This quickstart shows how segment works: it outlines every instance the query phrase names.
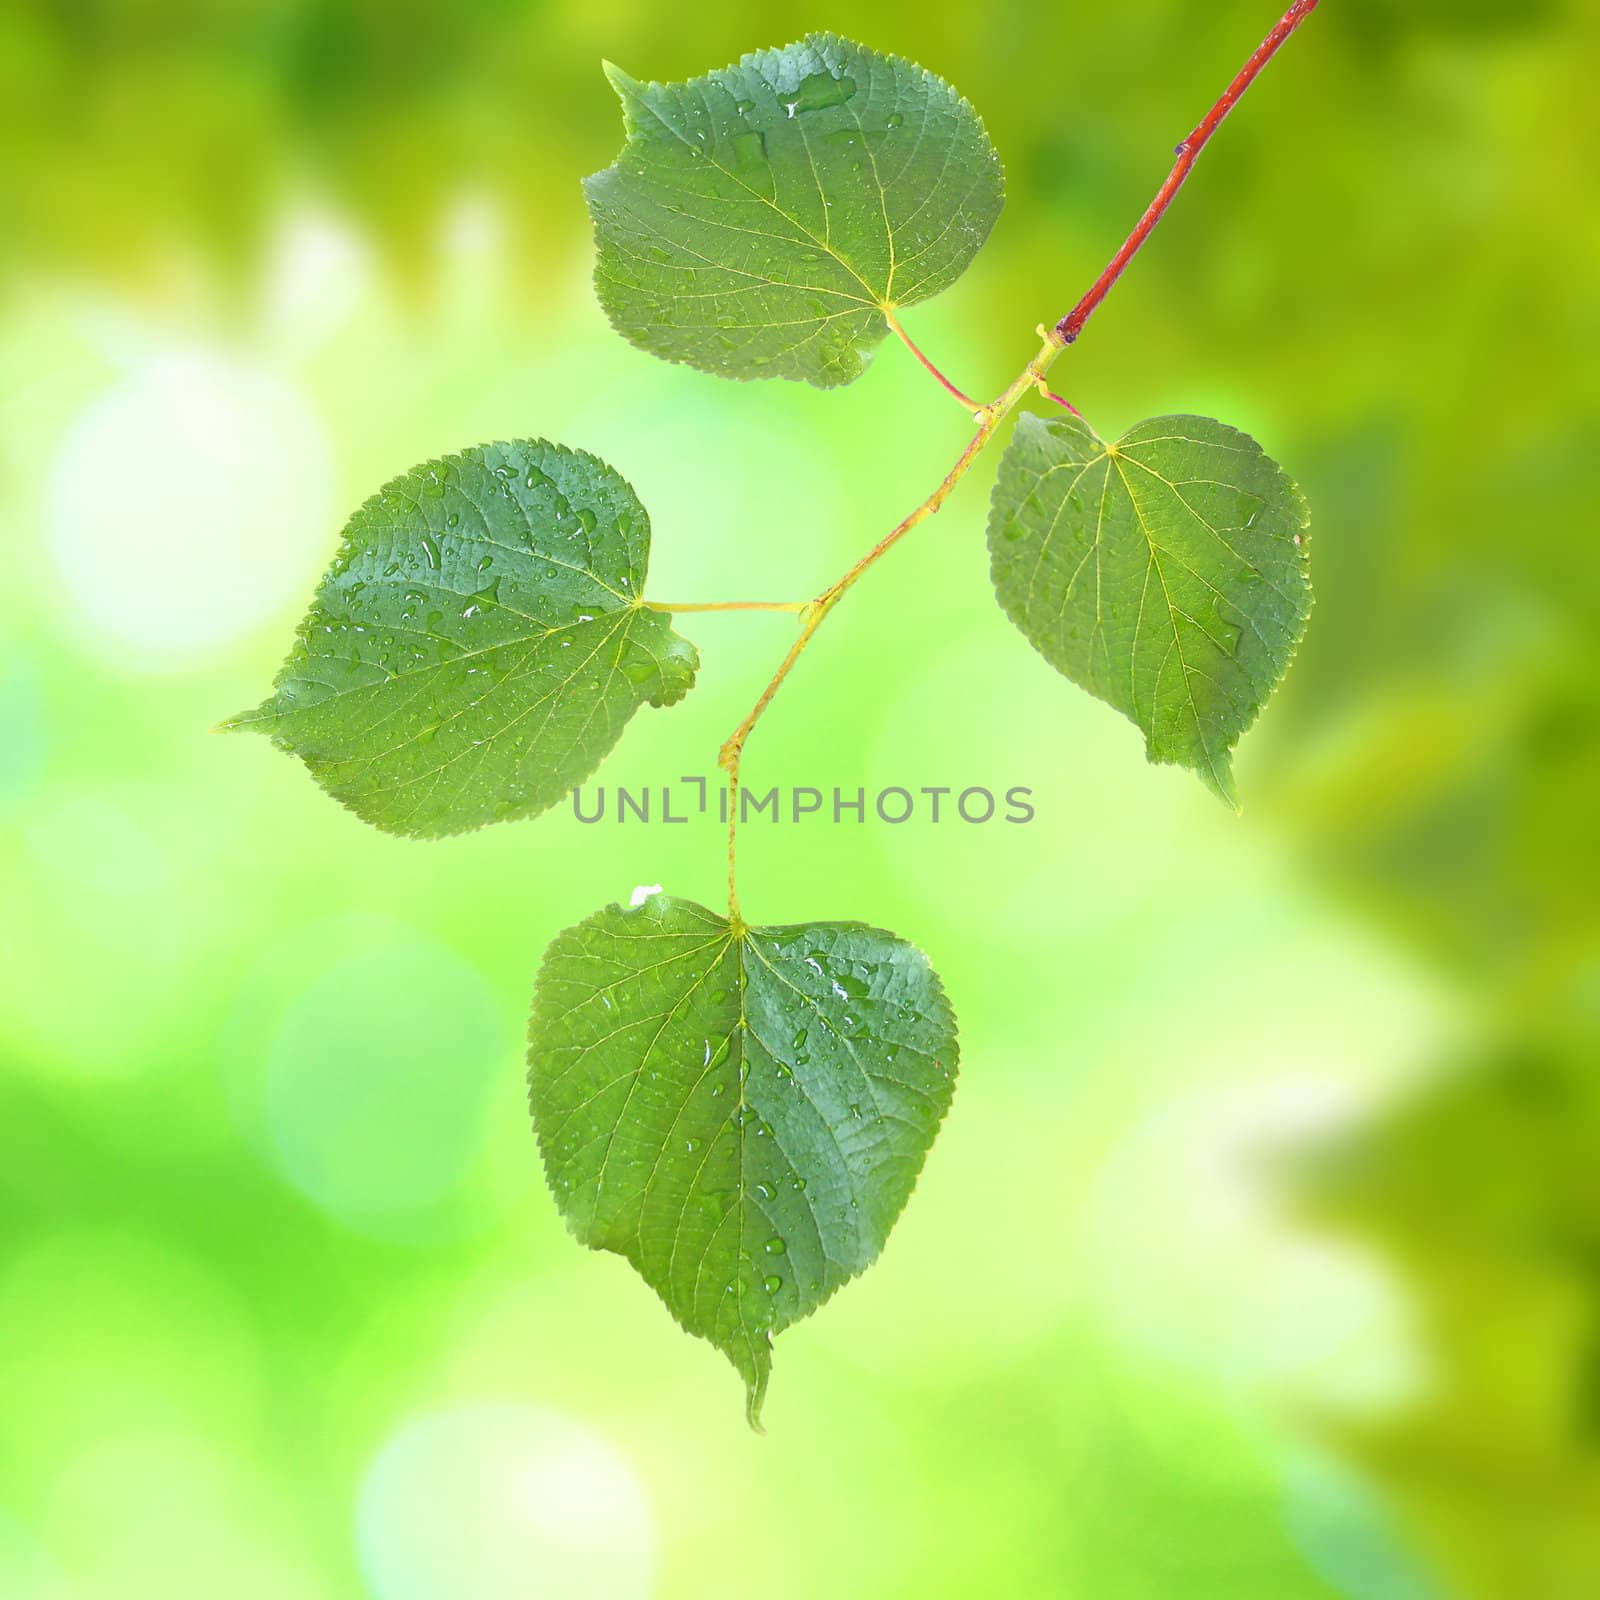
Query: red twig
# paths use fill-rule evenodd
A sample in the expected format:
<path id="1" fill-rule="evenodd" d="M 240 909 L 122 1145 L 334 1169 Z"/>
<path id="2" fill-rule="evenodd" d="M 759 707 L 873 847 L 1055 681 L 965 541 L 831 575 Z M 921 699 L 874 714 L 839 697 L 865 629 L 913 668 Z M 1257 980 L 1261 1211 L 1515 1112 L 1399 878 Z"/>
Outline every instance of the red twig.
<path id="1" fill-rule="evenodd" d="M 1080 419 L 1084 421 L 1082 413 L 1071 401 L 1053 391 L 1040 379 L 1037 385 L 1040 394 L 1045 398 L 1064 408 Z"/>
<path id="2" fill-rule="evenodd" d="M 890 328 L 901 340 L 913 355 L 947 392 L 956 398 L 969 413 L 979 411 L 981 403 L 968 396 L 950 381 L 916 344 L 895 316 L 892 308 L 884 307 L 883 314 Z"/>
<path id="3" fill-rule="evenodd" d="M 1178 159 L 1146 211 L 1095 283 L 1072 310 L 1055 325 L 1054 338 L 1063 345 L 1074 342 L 1088 320 L 1161 219 L 1190 172 L 1206 143 L 1269 61 L 1318 4 L 1320 0 L 1295 0 L 1241 69 L 1208 114 L 1177 148 Z"/>

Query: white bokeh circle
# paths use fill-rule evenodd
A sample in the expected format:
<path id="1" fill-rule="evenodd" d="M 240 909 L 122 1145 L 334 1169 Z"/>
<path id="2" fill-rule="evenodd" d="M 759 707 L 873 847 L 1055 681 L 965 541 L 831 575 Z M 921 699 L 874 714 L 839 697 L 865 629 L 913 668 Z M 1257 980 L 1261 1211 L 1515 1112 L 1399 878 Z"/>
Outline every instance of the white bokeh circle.
<path id="1" fill-rule="evenodd" d="M 50 555 L 63 588 L 69 623 L 82 645 L 121 672 L 145 673 L 181 670 L 213 655 L 271 619 L 305 589 L 330 548 L 331 454 L 323 432 L 299 390 L 263 366 L 213 351 L 194 349 L 158 353 L 86 408 L 67 429 L 49 466 L 45 513 Z"/>
<path id="2" fill-rule="evenodd" d="M 656 1540 L 652 1510 L 638 1475 L 619 1451 L 593 1430 L 565 1414 L 518 1403 L 477 1403 L 425 1414 L 404 1422 L 379 1449 L 362 1481 L 355 1518 L 360 1567 L 373 1600 L 632 1600 L 645 1600 L 653 1589 Z"/>

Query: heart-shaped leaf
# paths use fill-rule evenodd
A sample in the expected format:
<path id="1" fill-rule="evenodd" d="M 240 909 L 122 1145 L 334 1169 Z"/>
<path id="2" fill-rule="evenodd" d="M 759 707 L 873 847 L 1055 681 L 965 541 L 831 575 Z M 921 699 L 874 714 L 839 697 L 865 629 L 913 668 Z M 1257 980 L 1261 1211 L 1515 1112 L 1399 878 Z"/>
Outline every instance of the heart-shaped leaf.
<path id="1" fill-rule="evenodd" d="M 530 1033 L 530 1101 L 548 1180 L 572 1231 L 584 1244 L 626 1256 L 684 1327 L 723 1350 L 746 1382 L 748 1416 L 756 1424 L 770 1371 L 770 1337 L 809 1313 L 876 1259 L 909 1194 L 951 1099 L 957 1056 L 955 1021 L 937 978 L 918 949 L 886 932 L 847 922 L 756 928 L 735 925 L 697 904 L 656 895 L 634 910 L 611 906 L 555 937 L 539 973 Z"/>
<path id="2" fill-rule="evenodd" d="M 1003 169 L 977 114 L 949 85 L 909 61 L 875 52 L 828 33 L 813 33 L 797 44 L 747 55 L 734 66 L 679 84 L 639 83 L 608 63 L 606 70 L 622 101 L 627 142 L 615 164 L 584 181 L 597 239 L 596 291 L 615 328 L 641 349 L 733 378 L 784 377 L 832 388 L 856 378 L 887 331 L 884 310 L 922 301 L 954 283 L 987 238 L 1003 203 Z"/>
<path id="3" fill-rule="evenodd" d="M 667 616 L 641 605 L 651 536 L 648 516 L 625 480 L 602 460 L 543 440 L 490 444 L 426 464 L 389 483 L 352 517 L 268 701 L 224 726 L 258 729 L 303 760 L 320 785 L 366 820 L 392 833 L 432 837 L 545 810 L 594 770 L 640 704 L 673 704 L 691 688 L 699 661 L 694 647 L 672 630 Z"/>
<path id="4" fill-rule="evenodd" d="M 1000 465 L 987 529 L 993 582 L 1004 611 L 1047 660 L 1075 682 L 1126 714 L 1144 732 L 1150 761 L 1188 766 L 1228 804 L 1238 805 L 1231 770 L 1231 750 L 1285 672 L 1311 611 L 1306 505 L 1297 487 L 1251 438 L 1214 420 L 1172 415 L 1141 422 L 1114 444 L 1105 444 L 1081 419 L 1022 417 Z"/>

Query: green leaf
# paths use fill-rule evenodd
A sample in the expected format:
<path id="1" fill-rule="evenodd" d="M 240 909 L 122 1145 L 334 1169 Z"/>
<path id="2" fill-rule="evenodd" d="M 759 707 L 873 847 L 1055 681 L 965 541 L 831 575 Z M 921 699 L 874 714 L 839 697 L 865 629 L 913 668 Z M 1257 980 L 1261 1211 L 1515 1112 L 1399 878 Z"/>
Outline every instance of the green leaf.
<path id="1" fill-rule="evenodd" d="M 633 344 L 658 356 L 732 378 L 784 377 L 832 388 L 855 379 L 888 331 L 883 311 L 927 299 L 955 282 L 987 238 L 1004 202 L 1002 167 L 975 110 L 948 85 L 908 60 L 875 52 L 828 33 L 813 33 L 795 45 L 748 55 L 732 66 L 680 84 L 639 83 L 608 63 L 605 70 L 622 101 L 627 142 L 616 163 L 583 183 L 597 238 L 596 292 L 613 324 Z"/>
<path id="2" fill-rule="evenodd" d="M 988 528 L 993 583 L 1004 611 L 1047 660 L 1075 682 L 1128 716 L 1144 732 L 1150 761 L 1188 766 L 1229 805 L 1238 804 L 1231 771 L 1231 751 L 1287 668 L 1310 611 L 1306 503 L 1295 485 L 1252 439 L 1213 420 L 1190 416 L 1150 418 L 1108 446 L 1078 417 L 1021 418 L 998 471 Z"/>
<path id="3" fill-rule="evenodd" d="M 649 518 L 624 478 L 593 456 L 539 440 L 490 444 L 426 464 L 392 481 L 352 517 L 268 701 L 223 726 L 258 729 L 304 760 L 318 784 L 364 819 L 392 833 L 426 837 L 538 814 L 593 772 L 640 704 L 672 705 L 691 688 L 699 659 L 693 646 L 673 632 L 667 616 L 641 605 L 650 543 Z"/>
<path id="4" fill-rule="evenodd" d="M 748 929 L 693 903 L 656 895 L 634 910 L 613 905 L 555 937 L 539 974 L 530 1033 L 530 1101 L 548 1180 L 571 1229 L 582 1243 L 626 1256 L 684 1328 L 723 1350 L 746 1382 L 748 1419 L 756 1426 L 770 1369 L 770 1337 L 806 1315 L 876 1259 L 906 1200 L 951 1099 L 957 1054 L 955 1022 L 939 981 L 918 949 L 888 933 L 849 922 Z"/>

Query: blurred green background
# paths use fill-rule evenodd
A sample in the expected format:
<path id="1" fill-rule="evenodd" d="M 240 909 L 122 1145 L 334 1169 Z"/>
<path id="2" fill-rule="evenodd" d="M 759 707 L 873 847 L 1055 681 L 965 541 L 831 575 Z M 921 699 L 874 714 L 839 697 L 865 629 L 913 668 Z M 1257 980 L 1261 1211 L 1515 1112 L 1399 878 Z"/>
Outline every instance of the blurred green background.
<path id="1" fill-rule="evenodd" d="M 0 886 L 0 1595 L 9 1600 L 1008 1595 L 1129 1600 L 1589 1600 L 1600 1591 L 1600 529 L 1599 11 L 1586 0 L 1328 0 L 1227 123 L 1159 233 L 1054 377 L 1104 433 L 1168 409 L 1212 413 L 1255 434 L 1310 496 L 1318 609 L 1286 686 L 1240 749 L 1241 820 L 1180 772 L 1147 768 L 1134 730 L 1046 669 L 992 604 L 981 533 L 991 461 L 833 619 L 747 751 L 750 784 L 1031 786 L 1032 825 L 752 826 L 741 854 L 745 907 L 759 921 L 857 916 L 916 938 L 943 972 L 963 1022 L 956 1108 L 881 1265 L 779 1345 L 765 1441 L 746 1432 L 736 1379 L 714 1352 L 682 1335 L 622 1262 L 572 1245 L 543 1187 L 524 1113 L 519 1048 L 534 966 L 552 933 L 643 883 L 717 904 L 723 865 L 717 827 L 580 826 L 567 814 L 428 846 L 367 830 L 266 743 L 207 731 L 262 694 L 347 512 L 415 460 L 490 438 L 539 433 L 607 456 L 653 512 L 653 594 L 675 600 L 811 595 L 925 494 L 969 427 L 898 347 L 846 392 L 729 383 L 655 363 L 611 335 L 589 292 L 590 241 L 577 183 L 621 143 L 601 56 L 641 76 L 682 77 L 823 25 L 924 61 L 974 99 L 1007 162 L 1009 207 L 972 272 L 907 326 L 966 389 L 997 390 L 1122 239 L 1186 133 L 1275 16 L 1273 2 L 669 7 L 633 0 L 3 0 L 0 22 Z M 681 708 L 641 714 L 599 780 L 639 786 L 701 773 L 788 641 L 785 618 L 687 618 L 705 670 Z"/>

